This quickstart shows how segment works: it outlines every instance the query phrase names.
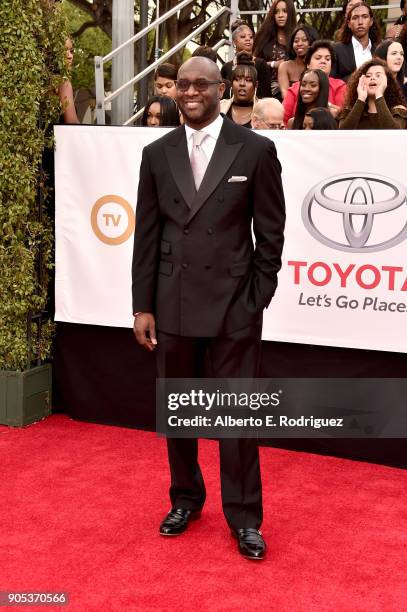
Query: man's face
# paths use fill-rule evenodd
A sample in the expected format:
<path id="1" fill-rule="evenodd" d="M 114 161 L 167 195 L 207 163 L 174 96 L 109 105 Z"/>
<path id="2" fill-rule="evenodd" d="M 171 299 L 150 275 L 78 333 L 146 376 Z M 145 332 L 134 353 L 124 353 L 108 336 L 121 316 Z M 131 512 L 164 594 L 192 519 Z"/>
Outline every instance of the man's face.
<path id="1" fill-rule="evenodd" d="M 224 83 L 211 83 L 220 80 L 215 64 L 212 69 L 208 59 L 209 65 L 202 61 L 197 61 L 205 59 L 197 57 L 187 61 L 179 70 L 177 82 L 177 102 L 187 125 L 195 129 L 201 129 L 216 119 L 220 111 L 220 100 L 223 94 L 224 88 Z"/>
<path id="2" fill-rule="evenodd" d="M 352 33 L 355 38 L 359 40 L 365 37 L 369 32 L 369 30 L 373 23 L 373 21 L 370 15 L 368 8 L 363 6 L 359 6 L 350 11 L 348 15 L 348 26 Z"/>

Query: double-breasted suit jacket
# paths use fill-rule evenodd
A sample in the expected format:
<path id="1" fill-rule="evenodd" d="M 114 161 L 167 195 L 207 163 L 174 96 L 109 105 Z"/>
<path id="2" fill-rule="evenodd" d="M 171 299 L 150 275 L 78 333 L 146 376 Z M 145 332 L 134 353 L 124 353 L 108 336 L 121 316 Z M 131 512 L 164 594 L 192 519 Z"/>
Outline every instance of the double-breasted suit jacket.
<path id="1" fill-rule="evenodd" d="M 224 118 L 222 128 L 207 170 L 197 193 L 195 187 L 189 158 L 184 125 L 145 147 L 141 163 L 133 260 L 133 312 L 151 312 L 155 315 L 157 328 L 165 333 L 196 337 L 213 337 L 247 327 L 261 321 L 263 309 L 268 306 L 277 286 L 277 273 L 281 265 L 285 211 L 279 163 L 274 144 L 269 140 Z M 252 221 L 256 245 L 254 249 L 252 237 Z"/>

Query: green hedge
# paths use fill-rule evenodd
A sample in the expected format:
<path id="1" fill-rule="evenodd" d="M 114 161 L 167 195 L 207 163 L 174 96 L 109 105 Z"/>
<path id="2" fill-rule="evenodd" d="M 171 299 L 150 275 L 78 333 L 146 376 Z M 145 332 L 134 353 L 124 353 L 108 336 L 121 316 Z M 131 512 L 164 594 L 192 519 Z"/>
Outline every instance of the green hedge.
<path id="1" fill-rule="evenodd" d="M 0 9 L 0 369 L 25 369 L 28 359 L 27 322 L 30 315 L 36 315 L 45 309 L 47 300 L 48 272 L 52 264 L 52 224 L 44 209 L 39 213 L 40 187 L 44 187 L 44 176 L 39 172 L 44 148 L 51 145 L 52 123 L 58 120 L 60 107 L 56 92 L 65 70 L 64 63 L 65 26 L 57 4 L 49 0 L 1 0 Z M 49 322 L 43 327 L 41 336 L 35 344 L 35 352 L 42 358 L 49 356 L 53 326 Z"/>

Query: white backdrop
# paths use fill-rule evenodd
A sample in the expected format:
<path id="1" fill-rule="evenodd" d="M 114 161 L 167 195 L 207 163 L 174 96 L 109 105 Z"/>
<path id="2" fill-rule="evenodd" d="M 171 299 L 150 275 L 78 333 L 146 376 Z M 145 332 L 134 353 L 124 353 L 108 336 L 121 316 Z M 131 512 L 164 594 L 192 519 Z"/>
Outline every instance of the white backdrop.
<path id="1" fill-rule="evenodd" d="M 407 352 L 407 233 L 406 172 L 403 151 L 407 150 L 407 132 L 394 130 L 377 132 L 359 131 L 318 132 L 304 131 L 261 132 L 275 141 L 283 170 L 283 180 L 287 206 L 286 240 L 277 292 L 264 317 L 263 338 L 269 340 Z M 131 296 L 131 261 L 139 166 L 143 147 L 167 131 L 163 129 L 79 126 L 56 126 L 56 320 L 89 324 L 125 327 L 132 327 Z"/>

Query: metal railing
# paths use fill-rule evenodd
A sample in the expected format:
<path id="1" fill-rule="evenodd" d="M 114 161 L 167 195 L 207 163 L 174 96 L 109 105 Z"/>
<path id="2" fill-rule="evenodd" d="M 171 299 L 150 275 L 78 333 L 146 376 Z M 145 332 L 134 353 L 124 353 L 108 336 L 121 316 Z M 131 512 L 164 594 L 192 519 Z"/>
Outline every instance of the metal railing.
<path id="1" fill-rule="evenodd" d="M 142 115 L 144 111 L 144 106 L 135 113 L 125 121 L 123 125 L 127 126 L 132 124 L 139 119 Z M 230 46 L 231 44 L 229 40 L 224 38 L 219 41 L 212 48 L 216 51 L 220 49 L 221 47 L 226 45 Z M 163 56 L 162 56 L 159 61 L 155 61 L 155 66 L 164 61 Z M 194 35 L 196 34 L 196 30 L 193 34 Z M 170 52 L 172 53 L 175 51 L 173 50 Z"/>
<path id="2" fill-rule="evenodd" d="M 344 7 L 340 6 L 339 7 L 309 8 L 296 8 L 296 14 L 313 13 L 319 13 L 330 12 L 328 13 L 342 12 Z M 399 8 L 399 4 L 374 5 L 372 3 L 370 6 L 372 10 L 388 9 Z M 269 9 L 263 9 L 255 11 L 239 11 L 239 15 L 263 15 L 267 13 Z"/>
<path id="3" fill-rule="evenodd" d="M 189 42 L 195 38 L 213 23 L 218 20 L 220 16 L 227 12 L 232 20 L 236 19 L 238 12 L 238 0 L 232 0 L 230 7 L 225 6 L 218 10 L 206 21 L 168 51 L 162 55 L 146 68 L 111 93 L 105 96 L 104 78 L 104 65 L 125 49 L 134 44 L 145 36 L 147 36 L 150 31 L 155 30 L 168 19 L 190 4 L 195 0 L 184 0 L 175 7 L 162 15 L 125 42 L 103 57 L 99 56 L 95 56 L 95 78 L 96 100 L 96 123 L 100 125 L 105 125 L 105 119 L 106 105 L 128 88 L 136 84 L 156 69 L 158 65 L 164 62 L 175 53 L 183 48 Z M 125 121 L 124 125 L 128 125 L 132 123 L 141 116 L 144 109 L 140 109 Z M 225 44 L 230 44 L 230 40 L 224 39 L 215 47 L 218 48 Z"/>

